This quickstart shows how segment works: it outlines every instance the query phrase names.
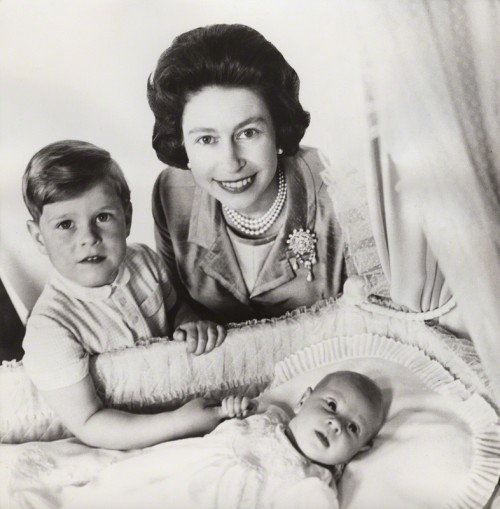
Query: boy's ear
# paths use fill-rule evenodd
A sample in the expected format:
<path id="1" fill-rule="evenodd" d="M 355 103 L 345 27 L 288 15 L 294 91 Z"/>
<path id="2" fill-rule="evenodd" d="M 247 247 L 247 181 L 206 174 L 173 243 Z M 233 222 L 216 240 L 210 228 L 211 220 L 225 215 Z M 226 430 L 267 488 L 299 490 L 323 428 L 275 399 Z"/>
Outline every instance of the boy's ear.
<path id="1" fill-rule="evenodd" d="M 40 230 L 39 224 L 32 220 L 28 220 L 26 224 L 29 233 L 37 246 L 39 250 L 42 254 L 47 255 L 47 251 L 44 242 L 43 237 Z"/>
<path id="2" fill-rule="evenodd" d="M 125 215 L 126 227 L 126 233 L 127 237 L 129 236 L 131 228 L 132 218 L 132 214 L 133 210 L 131 201 L 130 203 L 129 201 L 128 203 L 125 207 L 124 211 Z"/>
<path id="3" fill-rule="evenodd" d="M 294 410 L 295 414 L 296 414 L 300 411 L 302 407 L 305 402 L 313 392 L 311 387 L 308 387 L 302 395 Z"/>

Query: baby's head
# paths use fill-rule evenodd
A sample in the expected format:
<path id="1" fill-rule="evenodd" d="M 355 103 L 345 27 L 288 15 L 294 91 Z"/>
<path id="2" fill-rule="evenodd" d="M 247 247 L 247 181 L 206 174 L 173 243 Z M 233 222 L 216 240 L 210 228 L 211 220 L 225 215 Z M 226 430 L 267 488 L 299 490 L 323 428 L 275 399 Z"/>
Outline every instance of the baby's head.
<path id="1" fill-rule="evenodd" d="M 61 275 L 82 286 L 96 287 L 111 283 L 115 277 L 126 253 L 126 239 L 130 230 L 132 211 L 130 200 L 130 191 L 122 171 L 107 151 L 89 143 L 75 140 L 67 140 L 53 143 L 43 148 L 32 157 L 23 176 L 23 198 L 33 220 L 28 221 L 28 229 L 40 251 L 48 256 L 52 264 Z"/>
<path id="2" fill-rule="evenodd" d="M 325 376 L 314 389 L 308 388 L 303 395 L 295 410 L 296 416 L 289 422 L 289 429 L 296 446 L 305 456 L 317 463 L 332 466 L 347 462 L 358 452 L 368 449 L 371 441 L 382 426 L 384 415 L 382 393 L 378 386 L 367 376 L 352 371 L 338 371 Z"/>

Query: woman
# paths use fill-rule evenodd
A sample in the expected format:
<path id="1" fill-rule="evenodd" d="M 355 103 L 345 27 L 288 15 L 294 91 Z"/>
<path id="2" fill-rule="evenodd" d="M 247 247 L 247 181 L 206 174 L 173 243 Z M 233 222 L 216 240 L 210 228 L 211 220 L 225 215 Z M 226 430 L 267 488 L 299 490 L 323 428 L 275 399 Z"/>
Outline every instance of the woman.
<path id="1" fill-rule="evenodd" d="M 343 281 L 343 242 L 333 213 L 332 204 L 320 176 L 324 166 L 317 150 L 298 147 L 309 123 L 309 115 L 299 103 L 299 78 L 278 50 L 257 31 L 243 25 L 215 25 L 196 29 L 180 35 L 162 55 L 148 84 L 148 100 L 155 117 L 153 145 L 160 160 L 170 166 L 158 176 L 153 195 L 153 207 L 157 246 L 169 269 L 172 280 L 197 312 L 223 322 L 275 316 L 304 305 L 311 305 L 321 299 L 337 295 Z"/>

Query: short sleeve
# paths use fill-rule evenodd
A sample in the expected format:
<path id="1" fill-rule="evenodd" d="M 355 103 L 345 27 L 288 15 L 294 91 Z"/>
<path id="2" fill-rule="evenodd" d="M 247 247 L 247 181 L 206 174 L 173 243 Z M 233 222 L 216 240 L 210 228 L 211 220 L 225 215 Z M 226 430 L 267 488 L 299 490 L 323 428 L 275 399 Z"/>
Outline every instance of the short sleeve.
<path id="1" fill-rule="evenodd" d="M 89 356 L 70 331 L 53 319 L 43 315 L 33 315 L 28 321 L 25 337 L 23 341 L 23 347 L 25 351 L 23 362 L 26 372 L 38 389 L 43 390 L 54 390 L 74 384 L 82 380 L 89 372 Z"/>

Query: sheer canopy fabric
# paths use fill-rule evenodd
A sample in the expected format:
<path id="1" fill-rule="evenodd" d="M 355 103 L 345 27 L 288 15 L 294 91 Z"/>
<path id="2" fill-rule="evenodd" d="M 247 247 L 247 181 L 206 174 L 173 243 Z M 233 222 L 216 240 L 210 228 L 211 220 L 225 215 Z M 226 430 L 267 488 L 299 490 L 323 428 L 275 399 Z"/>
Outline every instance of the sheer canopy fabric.
<path id="1" fill-rule="evenodd" d="M 349 231 L 350 257 L 357 271 L 366 278 L 375 294 L 388 295 L 396 303 L 416 312 L 434 312 L 440 323 L 459 335 L 471 337 L 489 376 L 496 399 L 500 399 L 500 75 L 497 58 L 500 53 L 500 2 L 484 0 L 361 0 L 343 6 L 344 21 L 353 27 L 348 51 L 358 53 L 351 66 L 353 87 L 343 103 L 351 109 L 351 121 L 345 125 L 336 147 L 336 165 L 330 177 L 339 185 L 335 193 L 342 225 Z M 355 193 L 355 185 L 365 193 Z M 359 184 L 344 184 L 350 179 Z M 374 262 L 374 251 L 380 262 Z"/>

